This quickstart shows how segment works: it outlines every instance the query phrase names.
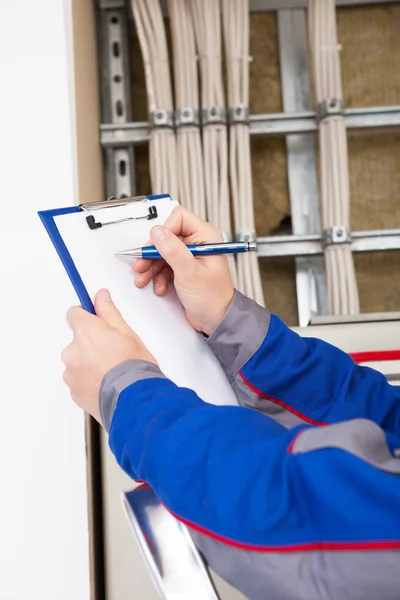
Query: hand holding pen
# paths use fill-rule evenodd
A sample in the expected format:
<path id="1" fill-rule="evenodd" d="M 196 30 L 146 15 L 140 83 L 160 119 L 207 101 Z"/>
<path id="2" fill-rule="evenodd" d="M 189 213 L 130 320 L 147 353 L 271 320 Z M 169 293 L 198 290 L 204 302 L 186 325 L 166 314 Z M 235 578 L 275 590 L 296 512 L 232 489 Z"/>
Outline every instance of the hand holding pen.
<path id="1" fill-rule="evenodd" d="M 182 207 L 176 207 L 163 226 L 156 226 L 151 231 L 149 239 L 162 259 L 137 258 L 132 268 L 136 274 L 135 285 L 142 289 L 152 281 L 156 295 L 163 295 L 167 290 L 169 283 L 173 282 L 177 294 L 184 308 L 187 319 L 195 329 L 209 335 L 224 316 L 234 296 L 234 289 L 226 256 L 220 254 L 215 256 L 197 254 L 198 259 L 188 247 L 211 244 L 214 248 L 212 254 L 215 254 L 215 245 L 226 250 L 226 244 L 222 244 L 222 233 L 216 228 Z"/>
<path id="2" fill-rule="evenodd" d="M 256 250 L 256 242 L 251 242 L 240 241 L 236 242 L 224 242 L 201 244 L 192 244 L 186 246 L 193 256 L 207 256 L 242 253 L 254 251 Z M 159 259 L 163 258 L 155 246 L 146 246 L 118 252 L 116 256 L 123 256 L 147 259 Z"/>

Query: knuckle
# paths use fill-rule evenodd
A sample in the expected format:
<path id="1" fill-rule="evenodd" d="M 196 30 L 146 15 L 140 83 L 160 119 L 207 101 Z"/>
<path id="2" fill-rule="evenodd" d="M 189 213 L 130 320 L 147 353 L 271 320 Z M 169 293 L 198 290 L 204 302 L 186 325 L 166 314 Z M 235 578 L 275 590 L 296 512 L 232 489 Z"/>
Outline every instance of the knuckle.
<path id="1" fill-rule="evenodd" d="M 73 320 L 74 316 L 75 317 L 79 310 L 79 308 L 75 306 L 71 307 L 70 307 L 67 312 L 67 319 L 69 320 Z"/>
<path id="2" fill-rule="evenodd" d="M 62 351 L 61 356 L 62 361 L 66 366 L 68 362 L 69 363 L 70 350 L 70 346 L 68 346 Z"/>
<path id="3" fill-rule="evenodd" d="M 221 229 L 217 227 L 213 227 L 213 234 L 215 235 L 216 241 L 223 241 L 223 234 Z"/>
<path id="4" fill-rule="evenodd" d="M 77 337 L 79 338 L 84 336 L 86 331 L 86 330 L 85 326 L 81 323 L 77 323 L 73 329 L 75 337 Z"/>
<path id="5" fill-rule="evenodd" d="M 68 370 L 66 369 L 63 373 L 63 379 L 66 385 L 69 386 L 70 380 L 70 375 Z"/>
<path id="6" fill-rule="evenodd" d="M 180 245 L 177 241 L 174 240 L 173 242 L 168 245 L 170 246 L 166 249 L 165 253 L 169 258 L 173 258 L 180 255 L 182 251 L 182 249 Z"/>

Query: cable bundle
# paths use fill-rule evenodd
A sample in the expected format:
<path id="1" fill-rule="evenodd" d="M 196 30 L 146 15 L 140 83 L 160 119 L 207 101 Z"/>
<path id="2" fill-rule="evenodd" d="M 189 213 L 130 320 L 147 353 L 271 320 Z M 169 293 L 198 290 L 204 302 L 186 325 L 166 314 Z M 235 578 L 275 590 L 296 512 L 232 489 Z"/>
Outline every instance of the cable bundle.
<path id="1" fill-rule="evenodd" d="M 341 81 L 339 47 L 337 37 L 335 5 L 334 0 L 309 0 L 309 33 L 314 65 L 316 94 L 318 107 L 320 150 L 321 194 L 324 252 L 326 268 L 328 302 L 329 312 L 334 315 L 355 314 L 359 313 L 359 302 L 354 265 L 350 244 L 350 201 L 347 142 L 346 129 L 343 113 L 343 98 Z"/>
<path id="2" fill-rule="evenodd" d="M 175 101 L 176 106 L 175 123 L 177 130 L 177 148 L 178 178 L 181 203 L 202 218 L 206 218 L 207 214 L 205 199 L 203 163 L 200 130 L 197 56 L 195 45 L 195 38 L 190 6 L 186 0 L 169 0 L 168 5 L 171 25 L 174 65 Z"/>
<path id="3" fill-rule="evenodd" d="M 230 147 L 229 152 L 230 176 L 236 234 L 237 239 L 244 240 L 255 240 L 255 229 L 252 182 L 249 128 L 248 120 L 249 116 L 249 11 L 248 0 L 222 0 L 223 24 L 227 69 L 229 110 L 230 116 Z M 257 254 L 251 253 L 237 256 L 238 280 L 238 286 L 241 291 L 263 305 L 264 301 Z"/>
<path id="4" fill-rule="evenodd" d="M 173 103 L 168 52 L 163 16 L 158 0 L 131 0 L 131 4 L 136 26 L 144 64 L 146 88 L 147 92 L 149 116 L 153 128 L 151 132 L 149 147 L 150 169 L 152 192 L 156 194 L 169 192 L 172 198 L 178 200 L 178 190 L 176 156 L 176 140 L 173 128 Z"/>
<path id="5" fill-rule="evenodd" d="M 208 220 L 223 231 L 225 241 L 230 241 L 232 236 L 229 192 L 227 120 L 223 85 L 222 68 L 221 17 L 219 0 L 191 0 L 192 12 L 198 52 L 200 63 L 202 120 L 203 133 L 202 137 L 206 203 Z M 229 258 L 232 277 L 236 281 L 236 263 L 235 258 L 232 254 Z"/>

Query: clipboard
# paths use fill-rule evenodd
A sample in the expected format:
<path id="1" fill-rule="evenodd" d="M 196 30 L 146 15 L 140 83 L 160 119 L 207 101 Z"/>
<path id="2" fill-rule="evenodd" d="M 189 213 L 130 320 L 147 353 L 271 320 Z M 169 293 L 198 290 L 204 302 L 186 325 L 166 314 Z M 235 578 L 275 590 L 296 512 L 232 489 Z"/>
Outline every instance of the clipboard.
<path id="1" fill-rule="evenodd" d="M 68 249 L 60 233 L 56 223 L 56 218 L 60 216 L 81 213 L 87 211 L 86 219 L 89 229 L 94 229 L 99 228 L 92 212 L 97 209 L 108 208 L 125 205 L 131 202 L 141 201 L 145 198 L 149 200 L 155 200 L 163 198 L 171 198 L 167 195 L 153 195 L 146 197 L 139 197 L 123 199 L 116 201 L 114 197 L 102 203 L 81 204 L 77 206 L 39 211 L 38 214 L 53 244 L 75 290 L 83 308 L 89 312 L 95 314 L 94 306 L 92 301 L 85 286 Z M 155 216 L 158 216 L 156 211 Z"/>
<path id="2" fill-rule="evenodd" d="M 156 296 L 152 284 L 141 290 L 134 285 L 133 258 L 115 257 L 115 253 L 128 247 L 142 246 L 148 241 L 151 228 L 158 224 L 163 224 L 178 203 L 166 195 L 144 196 L 84 204 L 67 208 L 39 212 L 39 216 L 54 246 L 84 309 L 94 314 L 93 299 L 99 289 L 107 287 L 123 316 L 157 360 L 163 373 L 178 385 L 192 389 L 205 401 L 213 404 L 236 405 L 237 401 L 233 391 L 220 365 L 208 346 L 204 336 L 194 331 L 187 321 L 182 306 L 171 284 L 165 296 Z"/>
<path id="3" fill-rule="evenodd" d="M 114 253 L 125 248 L 144 245 L 149 238 L 150 229 L 157 224 L 163 224 L 177 204 L 167 194 L 107 201 L 39 212 L 39 216 L 55 248 L 83 308 L 94 314 L 93 296 L 102 287 L 108 288 L 122 315 L 156 358 L 163 373 L 178 385 L 192 389 L 205 401 L 214 404 L 237 405 L 237 399 L 220 365 L 208 346 L 204 336 L 194 331 L 187 321 L 180 303 L 171 285 L 165 296 L 157 297 L 150 284 L 144 291 L 136 288 L 133 281 L 132 260 L 117 258 Z M 203 561 L 193 543 L 186 526 L 176 520 L 158 500 L 152 490 L 141 487 L 122 495 L 123 506 L 155 584 L 164 600 L 185 600 L 193 595 L 192 584 L 195 580 L 199 599 L 218 600 L 218 596 Z M 174 532 L 175 546 L 180 551 L 171 555 L 171 543 L 160 534 L 160 524 Z M 186 564 L 190 578 L 180 576 L 182 564 Z M 157 557 L 153 552 L 157 541 Z"/>

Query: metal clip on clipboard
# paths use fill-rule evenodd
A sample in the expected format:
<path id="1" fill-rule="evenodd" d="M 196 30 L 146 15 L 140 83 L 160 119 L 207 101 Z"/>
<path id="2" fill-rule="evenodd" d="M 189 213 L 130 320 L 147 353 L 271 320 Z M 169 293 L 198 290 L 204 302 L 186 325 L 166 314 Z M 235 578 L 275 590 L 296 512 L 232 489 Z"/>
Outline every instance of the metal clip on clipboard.
<path id="1" fill-rule="evenodd" d="M 95 230 L 107 225 L 116 224 L 132 220 L 140 220 L 145 219 L 149 220 L 157 218 L 158 215 L 156 206 L 152 205 L 147 197 L 148 196 L 139 196 L 135 197 L 130 197 L 117 200 L 113 197 L 112 197 L 105 201 L 80 204 L 80 208 L 87 213 L 86 222 L 91 230 Z M 96 220 L 92 212 L 98 210 L 109 208 L 114 208 L 128 205 L 132 203 L 138 203 L 141 202 L 147 205 L 148 211 L 142 216 L 133 217 L 133 216 L 122 218 L 117 220 L 101 222 Z"/>

